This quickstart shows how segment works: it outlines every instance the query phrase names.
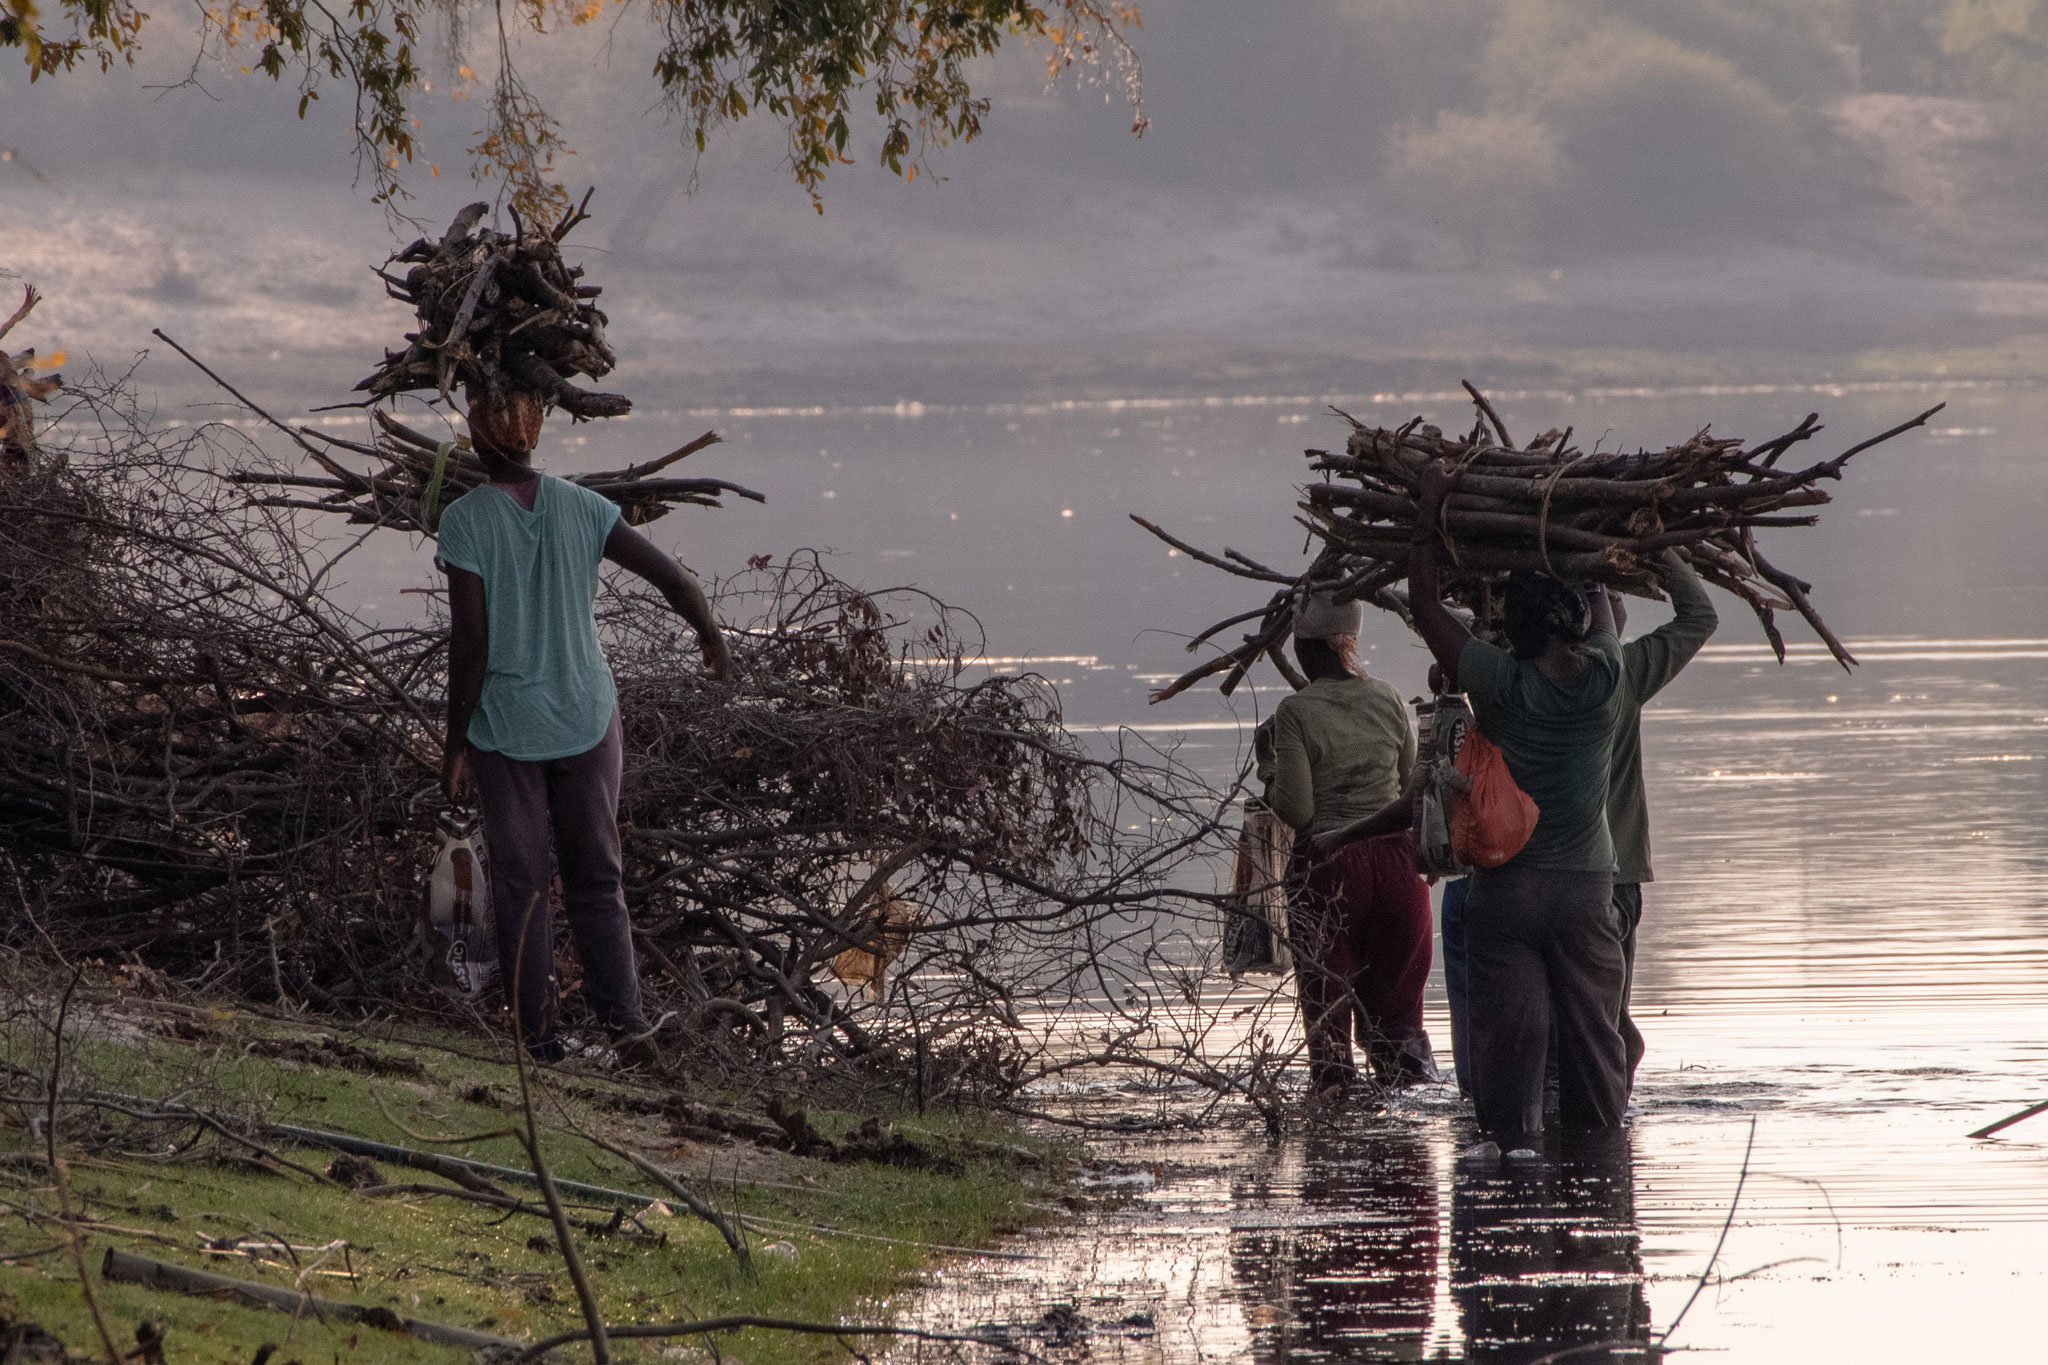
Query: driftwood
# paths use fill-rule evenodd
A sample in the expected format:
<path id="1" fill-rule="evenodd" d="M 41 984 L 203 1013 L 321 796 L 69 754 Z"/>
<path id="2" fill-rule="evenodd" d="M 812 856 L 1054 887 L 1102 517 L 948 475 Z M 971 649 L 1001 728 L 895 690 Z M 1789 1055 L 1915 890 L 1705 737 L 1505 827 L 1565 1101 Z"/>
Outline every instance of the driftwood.
<path id="1" fill-rule="evenodd" d="M 587 215 L 588 196 L 550 230 L 533 231 L 512 210 L 513 235 L 479 227 L 490 206 L 481 202 L 464 207 L 438 242 L 420 238 L 387 260 L 385 266 L 409 265 L 402 277 L 383 267 L 375 270 L 391 296 L 415 307 L 422 325 L 403 350 L 389 352 L 377 370 L 355 387 L 377 401 L 407 391 L 432 390 L 446 402 L 455 383 L 486 394 L 521 389 L 569 412 L 575 420 L 624 415 L 632 406 L 625 396 L 584 390 L 568 381 L 579 375 L 602 379 L 618 362 L 605 334 L 608 318 L 594 303 L 601 287 L 579 283 L 584 271 L 563 261 L 559 243 Z"/>
<path id="2" fill-rule="evenodd" d="M 1438 528 L 1447 548 L 1446 591 L 1484 626 L 1497 616 L 1496 587 L 1511 571 L 1534 571 L 1661 600 L 1665 549 L 1676 549 L 1702 577 L 1749 604 L 1782 662 L 1785 646 L 1774 613 L 1797 611 L 1846 669 L 1856 661 L 1810 602 L 1811 584 L 1771 563 L 1757 547 L 1759 530 L 1813 525 L 1830 496 L 1821 484 L 1838 480 L 1851 457 L 1925 423 L 1943 404 L 1825 460 L 1796 469 L 1779 469 L 1780 457 L 1823 430 L 1815 413 L 1784 434 L 1755 445 L 1703 431 L 1663 451 L 1587 452 L 1572 444 L 1572 430 L 1550 430 L 1518 448 L 1485 395 L 1467 383 L 1479 413 L 1470 432 L 1451 436 L 1418 418 L 1397 429 L 1370 427 L 1333 408 L 1352 430 L 1343 452 L 1313 449 L 1304 452 L 1322 481 L 1302 487 L 1297 519 L 1321 548 L 1306 573 L 1285 573 L 1230 550 L 1210 555 L 1138 516 L 1131 519 L 1181 552 L 1228 573 L 1278 588 L 1265 606 L 1225 619 L 1194 637 L 1190 651 L 1236 624 L 1256 623 L 1240 642 L 1152 695 L 1156 703 L 1220 672 L 1227 696 L 1261 655 L 1289 671 L 1280 651 L 1291 630 L 1295 606 L 1309 587 L 1331 589 L 1340 600 L 1364 600 L 1406 614 L 1398 586 L 1406 579 L 1421 473 L 1434 462 L 1449 461 L 1459 471 Z"/>
<path id="3" fill-rule="evenodd" d="M 111 1248 L 104 1255 L 100 1275 L 105 1282 L 132 1284 L 155 1290 L 215 1298 L 238 1299 L 256 1306 L 324 1320 L 354 1322 L 413 1337 L 427 1343 L 477 1351 L 522 1349 L 521 1343 L 464 1328 L 401 1316 L 387 1307 L 322 1300 L 301 1291 L 236 1279 L 153 1260 Z"/>
<path id="4" fill-rule="evenodd" d="M 2033 1105 L 2014 1114 L 1967 1134 L 1971 1139 L 1981 1139 L 1988 1138 L 2005 1129 L 2032 1117 L 2048 1111 L 2048 1100 Z"/>

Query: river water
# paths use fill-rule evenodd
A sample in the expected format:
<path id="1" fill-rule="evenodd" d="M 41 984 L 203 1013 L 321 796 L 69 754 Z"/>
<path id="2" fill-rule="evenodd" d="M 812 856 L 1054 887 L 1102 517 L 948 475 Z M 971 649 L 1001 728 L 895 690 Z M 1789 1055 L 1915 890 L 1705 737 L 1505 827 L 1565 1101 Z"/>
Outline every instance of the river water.
<path id="1" fill-rule="evenodd" d="M 2048 391 L 1932 381 L 1920 384 L 1503 395 L 1503 415 L 1517 434 L 1568 424 L 1611 445 L 1676 441 L 1701 426 L 1761 438 L 1820 408 L 1830 425 L 1816 459 L 1945 399 L 1930 428 L 1858 458 L 1817 530 L 1773 533 L 1774 558 L 1818 583 L 1818 604 L 1864 661 L 1847 675 L 1806 643 L 1781 667 L 1740 605 L 1724 598 L 1717 641 L 1645 713 L 1645 746 L 1658 878 L 1647 897 L 1635 1006 L 1650 1049 L 1636 1096 L 1642 1114 L 1620 1151 L 1560 1151 L 1524 1174 L 1460 1166 L 1470 1124 L 1449 1090 L 1429 1090 L 1268 1143 L 1263 1127 L 1223 1115 L 1201 1135 L 1116 1137 L 1099 1149 L 1127 1164 L 1121 1204 L 1011 1246 L 1037 1259 L 953 1262 L 900 1312 L 925 1327 L 1006 1326 L 1048 1353 L 1134 1361 L 1409 1359 L 1532 1361 L 1560 1348 L 1620 1338 L 1638 1345 L 1568 1357 L 1645 1359 L 1714 1266 L 1667 1345 L 1746 1361 L 2048 1359 L 2032 1304 L 2048 1285 L 2048 1115 L 1978 1143 L 1967 1132 L 2048 1095 L 2048 842 L 2040 828 L 2048 770 L 2048 554 L 2036 432 L 2048 429 Z M 1144 402 L 693 412 L 682 402 L 544 451 L 559 466 L 621 465 L 715 426 L 730 439 L 691 463 L 763 489 L 769 505 L 674 515 L 656 528 L 700 573 L 734 572 L 749 554 L 830 547 L 840 573 L 875 586 L 912 581 L 981 616 L 995 667 L 1043 672 L 1078 728 L 1138 727 L 1214 777 L 1236 772 L 1248 726 L 1278 695 L 1272 675 L 1228 703 L 1202 690 L 1153 709 L 1144 693 L 1189 663 L 1179 641 L 1218 618 L 1259 604 L 1265 592 L 1170 553 L 1125 519 L 1136 511 L 1215 551 L 1226 545 L 1281 567 L 1303 562 L 1289 494 L 1304 447 L 1343 440 L 1322 398 L 1221 394 Z M 1367 661 L 1409 695 L 1422 689 L 1423 655 L 1389 618 L 1369 623 Z M 1367 420 L 1469 420 L 1451 395 L 1335 395 Z M 424 551 L 365 580 L 379 592 L 423 572 Z M 1443 1054 L 1450 1034 L 1435 990 L 1429 1024 Z"/>

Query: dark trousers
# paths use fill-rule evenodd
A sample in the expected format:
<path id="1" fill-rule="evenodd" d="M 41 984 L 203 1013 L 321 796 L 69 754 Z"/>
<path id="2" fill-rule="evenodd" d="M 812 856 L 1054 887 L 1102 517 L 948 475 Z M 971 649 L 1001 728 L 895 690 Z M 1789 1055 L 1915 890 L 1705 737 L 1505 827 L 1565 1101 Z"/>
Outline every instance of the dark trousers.
<path id="1" fill-rule="evenodd" d="M 1313 862 L 1308 838 L 1297 839 L 1289 876 L 1289 936 L 1314 1090 L 1356 1079 L 1351 1042 L 1354 1032 L 1379 1082 L 1389 1085 L 1436 1078 L 1434 1059 L 1422 1020 L 1423 994 L 1432 960 L 1431 924 L 1427 888 L 1415 870 L 1412 839 L 1404 832 L 1351 843 L 1329 860 Z"/>
<path id="2" fill-rule="evenodd" d="M 1470 887 L 1470 877 L 1460 877 L 1444 883 L 1441 901 L 1440 928 L 1446 999 L 1450 1019 L 1454 1069 L 1459 1095 L 1468 1097 L 1472 1093 L 1469 1024 L 1469 991 L 1465 943 L 1464 910 Z"/>
<path id="3" fill-rule="evenodd" d="M 622 879 L 622 853 L 617 821 L 622 761 L 621 725 L 615 711 L 604 739 L 585 753 L 553 760 L 521 761 L 471 746 L 468 756 L 483 813 L 502 979 L 522 1042 L 538 1057 L 559 1051 L 551 894 L 557 864 L 561 874 L 563 911 L 583 969 L 585 997 L 599 1020 L 615 1033 L 639 1032 L 646 1027 Z"/>
<path id="4" fill-rule="evenodd" d="M 1560 1119 L 1571 1130 L 1620 1126 L 1628 1094 L 1625 1053 L 1618 1025 L 1626 972 L 1610 874 L 1525 869 L 1510 865 L 1474 873 L 1464 916 L 1473 1057 L 1473 1095 L 1479 1125 L 1505 1148 L 1532 1146 L 1542 1130 L 1543 1070 L 1554 1032 L 1560 1084 Z"/>
<path id="5" fill-rule="evenodd" d="M 1636 955 L 1637 932 L 1643 913 L 1642 883 L 1616 883 L 1613 898 L 1621 928 L 1624 971 L 1619 1027 L 1624 1046 L 1628 1085 L 1632 1091 L 1637 1070 L 1646 1052 L 1646 1044 L 1631 1015 L 1633 971 Z"/>

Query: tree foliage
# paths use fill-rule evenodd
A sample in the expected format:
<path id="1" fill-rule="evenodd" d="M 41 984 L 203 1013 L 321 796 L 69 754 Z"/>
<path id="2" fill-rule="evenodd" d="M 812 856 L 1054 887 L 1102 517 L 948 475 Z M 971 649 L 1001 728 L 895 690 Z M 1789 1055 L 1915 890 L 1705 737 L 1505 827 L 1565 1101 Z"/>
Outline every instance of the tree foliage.
<path id="1" fill-rule="evenodd" d="M 1040 44 L 1051 80 L 1076 67 L 1105 71 L 1123 83 L 1138 133 L 1145 129 L 1130 33 L 1141 24 L 1132 0 L 612 0 L 365 0 L 204 0 L 196 36 L 203 56 L 298 84 L 300 118 L 330 86 L 352 98 L 356 147 L 381 202 L 403 193 L 402 174 L 421 151 L 414 105 L 431 84 L 429 38 L 447 34 L 447 58 L 457 83 L 478 83 L 475 66 L 495 67 L 472 152 L 478 178 L 502 178 L 514 203 L 536 221 L 567 203 L 554 169 L 567 149 L 566 130 L 514 61 L 519 45 L 597 23 L 642 22 L 654 36 L 653 89 L 701 153 L 715 125 L 765 114 L 788 132 L 788 171 L 814 198 L 832 166 L 851 162 L 849 149 L 868 110 L 879 132 L 878 160 L 896 174 L 912 178 L 930 150 L 978 136 L 991 99 L 977 89 L 970 65 L 1015 39 Z M 135 63 L 153 17 L 134 0 L 53 0 L 46 12 L 32 0 L 0 0 L 0 46 L 19 49 L 33 79 Z M 476 19 L 486 19 L 493 42 L 489 61 L 468 37 Z"/>

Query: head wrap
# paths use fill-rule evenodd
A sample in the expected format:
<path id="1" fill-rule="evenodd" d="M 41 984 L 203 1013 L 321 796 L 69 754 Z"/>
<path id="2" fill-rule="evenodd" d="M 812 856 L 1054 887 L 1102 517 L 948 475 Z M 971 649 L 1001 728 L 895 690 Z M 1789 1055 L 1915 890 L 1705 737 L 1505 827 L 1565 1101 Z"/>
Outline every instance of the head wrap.
<path id="1" fill-rule="evenodd" d="M 1316 591 L 1309 594 L 1297 607 L 1294 626 L 1294 637 L 1303 640 L 1324 640 L 1339 636 L 1357 636 L 1362 628 L 1363 618 L 1362 604 L 1355 600 L 1337 603 L 1328 591 Z"/>

